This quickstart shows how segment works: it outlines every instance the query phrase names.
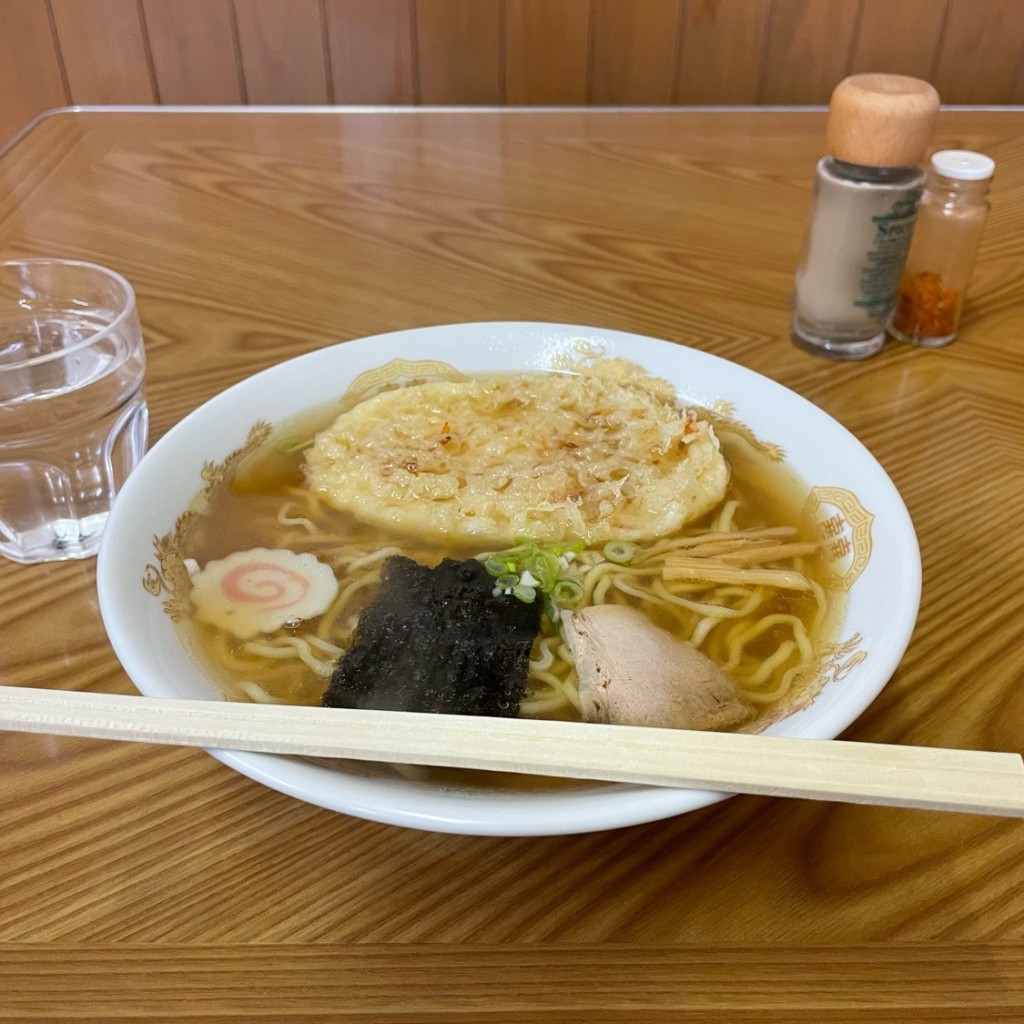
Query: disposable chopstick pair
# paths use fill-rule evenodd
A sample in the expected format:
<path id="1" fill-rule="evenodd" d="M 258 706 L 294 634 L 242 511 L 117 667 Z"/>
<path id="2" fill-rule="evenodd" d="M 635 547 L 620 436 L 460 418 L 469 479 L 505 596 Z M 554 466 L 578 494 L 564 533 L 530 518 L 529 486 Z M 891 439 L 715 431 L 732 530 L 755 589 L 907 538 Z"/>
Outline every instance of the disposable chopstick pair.
<path id="1" fill-rule="evenodd" d="M 1019 754 L 1009 753 L 549 721 L 352 710 L 140 697 L 0 686 L 0 729 L 220 749 L 477 769 L 706 790 L 1024 817 L 1024 762 Z"/>

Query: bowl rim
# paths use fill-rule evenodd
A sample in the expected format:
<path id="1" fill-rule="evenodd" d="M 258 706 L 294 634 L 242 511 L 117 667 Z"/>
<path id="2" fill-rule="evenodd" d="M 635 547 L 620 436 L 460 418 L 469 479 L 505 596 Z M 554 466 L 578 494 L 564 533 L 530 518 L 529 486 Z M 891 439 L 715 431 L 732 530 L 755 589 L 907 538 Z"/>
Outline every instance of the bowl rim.
<path id="1" fill-rule="evenodd" d="M 561 343 L 583 339 L 612 347 L 611 355 L 676 352 L 715 373 L 744 382 L 766 400 L 774 400 L 827 429 L 872 477 L 871 484 L 882 495 L 888 530 L 902 559 L 892 614 L 886 618 L 885 645 L 873 651 L 869 675 L 826 708 L 816 700 L 817 711 L 809 723 L 798 712 L 764 731 L 813 738 L 834 738 L 856 720 L 887 684 L 907 648 L 916 622 L 921 590 L 920 548 L 908 510 L 884 468 L 856 436 L 818 406 L 763 374 L 694 347 L 628 332 L 570 324 L 524 321 L 483 321 L 405 329 L 340 342 L 287 359 L 233 384 L 185 416 L 154 445 L 129 477 L 115 501 L 100 548 L 97 567 L 97 588 L 102 619 L 115 652 L 137 689 L 150 696 L 174 696 L 173 689 L 146 656 L 150 637 L 131 634 L 133 602 L 120 598 L 126 580 L 138 580 L 141 566 L 128 563 L 127 546 L 118 542 L 132 508 L 143 499 L 152 474 L 192 434 L 225 417 L 247 395 L 278 379 L 373 347 L 376 366 L 405 353 L 395 350 L 412 344 L 433 358 L 458 361 L 444 346 L 462 342 L 501 344 L 525 336 Z M 570 790 L 478 791 L 422 785 L 405 779 L 366 778 L 330 770 L 297 757 L 210 749 L 209 754 L 249 778 L 308 803 L 374 821 L 432 831 L 495 836 L 532 836 L 580 833 L 640 824 L 685 813 L 728 798 L 724 793 L 612 784 Z M 636 356 L 650 373 L 662 375 L 656 360 L 653 365 Z M 666 373 L 691 403 L 700 401 Z M 540 369 L 512 359 L 511 369 Z M 189 501 L 200 487 L 198 473 Z M 293 416 L 316 402 L 295 407 Z"/>

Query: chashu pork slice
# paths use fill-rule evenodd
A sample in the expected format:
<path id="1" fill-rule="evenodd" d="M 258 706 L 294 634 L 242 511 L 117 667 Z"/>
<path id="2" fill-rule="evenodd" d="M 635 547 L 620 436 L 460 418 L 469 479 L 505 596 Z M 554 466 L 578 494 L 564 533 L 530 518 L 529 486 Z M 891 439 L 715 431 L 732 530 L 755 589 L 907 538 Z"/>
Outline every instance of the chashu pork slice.
<path id="1" fill-rule="evenodd" d="M 702 730 L 724 730 L 738 726 L 753 718 L 755 711 L 731 676 L 691 645 L 676 638 L 653 623 L 642 611 L 621 605 L 599 605 L 562 617 L 578 674 L 582 716 L 590 722 Z"/>

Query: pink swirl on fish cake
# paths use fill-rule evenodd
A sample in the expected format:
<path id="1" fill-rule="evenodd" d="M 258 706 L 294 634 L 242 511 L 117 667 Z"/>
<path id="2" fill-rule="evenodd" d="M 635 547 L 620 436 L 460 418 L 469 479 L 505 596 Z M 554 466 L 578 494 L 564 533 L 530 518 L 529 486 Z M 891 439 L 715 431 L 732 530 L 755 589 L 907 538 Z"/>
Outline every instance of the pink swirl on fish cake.
<path id="1" fill-rule="evenodd" d="M 309 580 L 301 574 L 270 562 L 251 562 L 234 567 L 222 577 L 220 585 L 222 593 L 231 600 L 270 609 L 286 608 L 300 601 L 308 594 L 310 587 Z"/>

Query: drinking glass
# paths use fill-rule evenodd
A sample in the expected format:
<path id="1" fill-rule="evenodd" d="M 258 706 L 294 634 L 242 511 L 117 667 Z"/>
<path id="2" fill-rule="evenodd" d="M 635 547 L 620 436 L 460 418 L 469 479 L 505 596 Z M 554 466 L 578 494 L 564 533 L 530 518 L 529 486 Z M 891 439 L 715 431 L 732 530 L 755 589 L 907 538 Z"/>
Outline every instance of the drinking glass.
<path id="1" fill-rule="evenodd" d="M 145 355 L 133 288 L 120 274 L 95 264 L 60 258 L 0 262 L 0 554 L 20 563 L 30 563 L 88 557 L 96 553 L 115 494 L 143 454 L 148 434 L 148 414 L 143 384 Z"/>

